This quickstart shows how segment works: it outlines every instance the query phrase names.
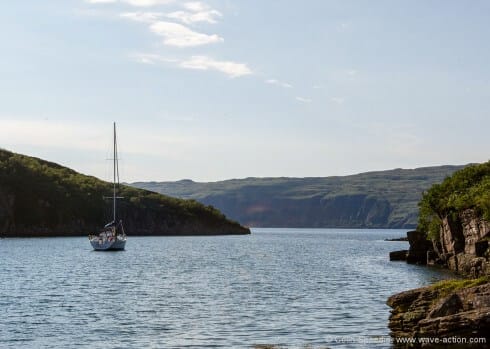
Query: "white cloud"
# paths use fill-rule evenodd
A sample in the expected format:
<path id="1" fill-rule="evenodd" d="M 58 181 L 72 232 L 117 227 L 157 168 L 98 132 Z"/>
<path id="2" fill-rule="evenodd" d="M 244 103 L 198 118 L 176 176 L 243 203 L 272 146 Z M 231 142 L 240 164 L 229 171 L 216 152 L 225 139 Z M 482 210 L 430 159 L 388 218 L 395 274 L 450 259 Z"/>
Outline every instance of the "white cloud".
<path id="1" fill-rule="evenodd" d="M 338 104 L 343 104 L 345 102 L 345 98 L 341 97 L 331 97 L 330 100 L 335 103 Z"/>
<path id="2" fill-rule="evenodd" d="M 184 3 L 184 8 L 190 11 L 196 12 L 200 12 L 205 11 L 209 9 L 209 6 L 203 3 L 198 1 L 193 1 L 195 2 L 188 2 Z"/>
<path id="3" fill-rule="evenodd" d="M 150 54 L 139 53 L 131 55 L 131 58 L 138 63 L 147 64 L 166 63 L 177 63 L 180 61 L 175 59 L 171 59 L 155 54 Z"/>
<path id="4" fill-rule="evenodd" d="M 357 71 L 355 70 L 348 70 L 347 73 L 349 76 L 353 76 L 357 75 Z"/>
<path id="5" fill-rule="evenodd" d="M 295 99 L 300 102 L 305 103 L 311 103 L 312 101 L 311 99 L 303 97 L 297 96 Z"/>
<path id="6" fill-rule="evenodd" d="M 291 84 L 274 79 L 269 79 L 264 81 L 266 82 L 264 83 L 274 85 L 286 88 L 292 88 L 293 86 Z"/>
<path id="7" fill-rule="evenodd" d="M 160 17 L 164 14 L 157 12 L 126 12 L 128 13 L 124 13 L 120 14 L 120 17 L 131 20 L 140 22 L 151 23 L 158 21 Z"/>
<path id="8" fill-rule="evenodd" d="M 166 17 L 178 20 L 186 24 L 189 24 L 199 22 L 205 22 L 213 24 L 217 22 L 217 17 L 222 17 L 222 15 L 219 11 L 215 10 L 206 10 L 208 11 L 195 12 L 195 13 L 183 11 L 178 11 L 172 12 L 167 14 Z"/>
<path id="9" fill-rule="evenodd" d="M 229 61 L 221 61 L 205 56 L 193 56 L 188 59 L 177 59 L 169 58 L 155 54 L 138 53 L 131 56 L 133 60 L 139 63 L 146 64 L 169 63 L 184 69 L 201 70 L 205 71 L 210 70 L 218 71 L 232 78 L 234 78 L 249 75 L 253 73 L 251 69 L 246 64 Z"/>
<path id="10" fill-rule="evenodd" d="M 183 6 L 187 11 L 177 11 L 167 14 L 167 17 L 178 20 L 186 24 L 190 24 L 198 22 L 216 23 L 218 18 L 223 15 L 218 11 L 201 2 L 186 2 Z"/>
<path id="11" fill-rule="evenodd" d="M 203 45 L 222 42 L 225 40 L 218 35 L 214 34 L 210 35 L 201 33 L 194 31 L 187 27 L 180 24 L 162 21 L 154 22 L 150 27 L 151 31 L 156 34 L 164 37 L 164 44 L 169 46 L 186 47 L 198 46 Z"/>
<path id="12" fill-rule="evenodd" d="M 230 77 L 234 78 L 252 74 L 251 70 L 246 64 L 233 62 L 229 61 L 223 61 L 215 60 L 211 58 L 204 56 L 193 56 L 189 59 L 180 62 L 179 66 L 183 68 L 189 69 L 202 70 L 213 70 L 221 72 L 225 74 Z"/>

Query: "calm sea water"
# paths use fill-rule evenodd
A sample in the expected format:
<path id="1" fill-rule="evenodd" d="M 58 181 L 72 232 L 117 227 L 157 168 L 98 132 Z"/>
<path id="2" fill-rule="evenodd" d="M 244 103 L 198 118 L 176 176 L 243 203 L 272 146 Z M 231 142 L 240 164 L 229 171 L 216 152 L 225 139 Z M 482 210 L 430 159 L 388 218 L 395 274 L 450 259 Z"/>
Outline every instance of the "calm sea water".
<path id="1" fill-rule="evenodd" d="M 407 242 L 385 242 L 385 238 L 404 236 L 404 230 L 276 229 L 254 229 L 251 236 L 189 237 L 129 237 L 125 252 L 93 252 L 87 238 L 0 239 L 0 348 L 141 348 L 202 347 L 251 348 L 258 344 L 274 344 L 295 347 L 363 347 L 362 342 L 388 335 L 387 322 L 390 310 L 385 304 L 386 298 L 393 293 L 427 284 L 449 275 L 440 271 L 387 260 L 389 251 L 407 248 Z M 365 347 L 389 347 L 389 344 L 370 344 Z"/>

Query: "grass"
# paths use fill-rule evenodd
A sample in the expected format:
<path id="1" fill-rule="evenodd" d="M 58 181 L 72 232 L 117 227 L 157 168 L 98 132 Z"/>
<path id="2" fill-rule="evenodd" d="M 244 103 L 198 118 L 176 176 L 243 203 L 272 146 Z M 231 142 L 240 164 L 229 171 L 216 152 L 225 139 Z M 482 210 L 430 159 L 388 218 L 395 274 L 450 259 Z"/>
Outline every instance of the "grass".
<path id="1" fill-rule="evenodd" d="M 441 297 L 449 294 L 456 291 L 481 285 L 490 282 L 490 276 L 485 276 L 475 279 L 456 279 L 444 280 L 436 283 L 432 286 L 433 290 L 438 291 Z"/>

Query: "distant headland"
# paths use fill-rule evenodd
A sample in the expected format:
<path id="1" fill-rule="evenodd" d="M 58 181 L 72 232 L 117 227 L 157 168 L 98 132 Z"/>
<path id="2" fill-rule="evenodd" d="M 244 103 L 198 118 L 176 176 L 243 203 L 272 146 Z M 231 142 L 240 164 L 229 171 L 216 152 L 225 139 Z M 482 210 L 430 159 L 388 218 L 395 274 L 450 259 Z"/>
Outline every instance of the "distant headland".
<path id="1" fill-rule="evenodd" d="M 138 182 L 130 184 L 135 187 L 149 190 L 176 197 L 187 199 L 194 199 L 204 204 L 214 206 L 232 219 L 250 227 L 293 227 L 316 228 L 395 228 L 412 229 L 416 227 L 418 216 L 418 204 L 423 192 L 465 166 L 436 166 L 412 169 L 398 169 L 363 173 L 349 176 L 294 178 L 281 177 L 275 178 L 257 178 L 233 179 L 224 181 L 204 183 L 185 180 L 174 182 Z"/>

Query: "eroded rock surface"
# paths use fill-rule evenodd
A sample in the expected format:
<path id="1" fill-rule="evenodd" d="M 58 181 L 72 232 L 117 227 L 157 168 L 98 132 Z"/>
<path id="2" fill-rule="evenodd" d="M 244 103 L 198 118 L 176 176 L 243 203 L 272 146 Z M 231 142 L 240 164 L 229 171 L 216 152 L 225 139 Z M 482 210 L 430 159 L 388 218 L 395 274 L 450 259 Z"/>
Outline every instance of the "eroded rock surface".
<path id="1" fill-rule="evenodd" d="M 436 285 L 403 292 L 390 297 L 386 303 L 392 308 L 389 324 L 391 334 L 395 339 L 395 347 L 402 348 L 416 347 L 485 348 L 490 347 L 490 282 L 481 285 L 459 289 L 454 291 L 449 291 L 445 288 L 440 288 Z M 413 343 L 397 343 L 396 338 L 414 338 Z M 461 345 L 456 344 L 446 345 L 441 343 L 445 340 L 457 340 Z M 429 343 L 430 338 L 438 338 L 440 345 Z M 471 344 L 469 343 L 478 339 L 478 343 Z M 483 338 L 486 343 L 481 343 Z"/>

